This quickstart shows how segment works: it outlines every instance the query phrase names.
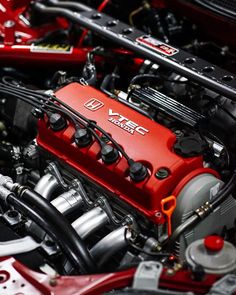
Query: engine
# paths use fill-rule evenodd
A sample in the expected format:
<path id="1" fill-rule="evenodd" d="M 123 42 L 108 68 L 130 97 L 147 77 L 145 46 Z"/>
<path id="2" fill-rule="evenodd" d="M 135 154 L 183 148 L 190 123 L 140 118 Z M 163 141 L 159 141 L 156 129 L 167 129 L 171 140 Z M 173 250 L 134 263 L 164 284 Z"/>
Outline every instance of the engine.
<path id="1" fill-rule="evenodd" d="M 84 86 L 73 83 L 56 92 L 56 96 L 61 101 L 80 113 L 106 131 L 101 149 L 98 141 L 92 139 L 92 135 L 83 129 L 77 128 L 70 124 L 66 124 L 55 130 L 55 126 L 63 118 L 58 118 L 55 123 L 51 116 L 48 121 L 40 121 L 39 126 L 38 142 L 39 146 L 56 156 L 62 157 L 64 162 L 73 167 L 103 187 L 107 188 L 109 192 L 116 195 L 122 200 L 129 204 L 156 223 L 160 221 L 161 205 L 162 200 L 169 197 L 179 182 L 190 173 L 199 174 L 201 170 L 204 174 L 203 162 L 200 154 L 193 157 L 183 158 L 174 151 L 174 146 L 176 142 L 176 135 L 165 127 L 154 122 L 117 101 L 113 100 L 90 86 Z M 110 134 L 122 148 L 120 152 L 106 137 L 106 133 Z M 127 151 L 128 159 L 122 155 L 123 151 Z M 131 147 L 135 145 L 135 150 Z"/>
<path id="2" fill-rule="evenodd" d="M 119 12 L 123 6 L 115 1 L 103 1 L 98 8 L 88 6 L 88 1 L 80 2 L 53 0 L 31 2 L 24 1 L 10 5 L 2 1 L 11 20 L 4 21 L 0 51 L 2 55 L 0 78 L 0 225 L 4 234 L 1 238 L 2 259 L 7 264 L 7 257 L 18 260 L 26 267 L 53 277 L 49 284 L 52 289 L 58 284 L 57 275 L 72 281 L 73 291 L 79 294 L 130 294 L 135 292 L 172 290 L 173 294 L 192 290 L 193 294 L 211 294 L 222 280 L 224 285 L 230 275 L 234 281 L 236 253 L 235 247 L 236 195 L 236 132 L 236 85 L 234 48 L 228 40 L 206 41 L 191 18 L 187 20 L 176 9 L 177 2 L 172 4 L 165 1 L 127 1 L 127 11 L 121 16 Z M 84 281 L 78 281 L 81 289 L 77 290 L 76 275 L 92 282 L 87 293 Z M 198 5 L 202 11 L 205 1 L 194 1 Z M 26 276 L 34 278 L 35 274 L 31 273 Z M 66 292 L 63 285 L 59 292 Z M 182 5 L 192 9 L 183 1 Z M 104 284 L 99 285 L 100 277 Z"/>

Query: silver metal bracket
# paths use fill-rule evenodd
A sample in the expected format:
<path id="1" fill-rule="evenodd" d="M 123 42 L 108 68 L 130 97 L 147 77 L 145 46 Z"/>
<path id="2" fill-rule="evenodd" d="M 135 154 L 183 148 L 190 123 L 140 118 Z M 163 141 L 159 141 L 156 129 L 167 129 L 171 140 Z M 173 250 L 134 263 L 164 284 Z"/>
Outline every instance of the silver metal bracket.
<path id="1" fill-rule="evenodd" d="M 216 282 L 212 287 L 208 294 L 209 295 L 228 295 L 235 294 L 236 290 L 236 275 L 232 274 L 228 274 Z"/>
<path id="2" fill-rule="evenodd" d="M 46 172 L 48 172 L 56 178 L 58 182 L 63 188 L 63 189 L 67 189 L 68 187 L 68 186 L 65 182 L 61 175 L 59 170 L 56 164 L 57 163 L 51 162 L 47 165 Z"/>
<path id="3" fill-rule="evenodd" d="M 0 215 L 1 216 L 6 220 L 9 225 L 13 226 L 18 224 L 22 222 L 22 216 L 18 211 L 14 210 L 9 210 L 2 215 Z"/>
<path id="4" fill-rule="evenodd" d="M 158 293 L 156 294 L 163 295 L 194 295 L 194 293 L 190 292 L 181 292 L 173 291 L 169 290 L 159 289 L 159 283 L 161 275 L 163 270 L 163 266 L 160 262 L 152 261 L 145 261 L 140 263 L 135 273 L 133 282 L 132 289 L 137 290 L 154 291 Z"/>
<path id="5" fill-rule="evenodd" d="M 158 291 L 157 290 L 161 274 L 162 274 L 163 268 L 162 264 L 158 262 L 152 261 L 144 261 L 146 262 L 141 262 L 138 267 L 134 276 L 133 285 L 133 289 L 142 290 Z"/>

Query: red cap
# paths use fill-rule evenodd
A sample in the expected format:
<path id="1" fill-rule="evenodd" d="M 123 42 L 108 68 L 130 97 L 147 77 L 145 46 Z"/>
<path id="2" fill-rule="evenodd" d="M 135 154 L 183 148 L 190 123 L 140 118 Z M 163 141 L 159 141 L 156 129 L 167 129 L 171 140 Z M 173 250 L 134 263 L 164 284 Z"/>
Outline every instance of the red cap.
<path id="1" fill-rule="evenodd" d="M 222 249 L 224 245 L 224 241 L 221 237 L 212 235 L 213 236 L 209 236 L 204 239 L 204 244 L 206 249 L 212 251 L 216 252 L 221 250 Z"/>

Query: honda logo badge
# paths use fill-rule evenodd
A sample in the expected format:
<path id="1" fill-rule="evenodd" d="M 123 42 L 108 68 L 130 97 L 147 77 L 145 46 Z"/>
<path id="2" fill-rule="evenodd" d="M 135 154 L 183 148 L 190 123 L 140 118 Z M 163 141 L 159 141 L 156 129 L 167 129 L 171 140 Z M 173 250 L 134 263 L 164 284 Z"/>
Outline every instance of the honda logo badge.
<path id="1" fill-rule="evenodd" d="M 105 104 L 100 101 L 94 98 L 91 99 L 84 104 L 85 107 L 91 111 L 96 111 L 103 107 L 104 105 Z"/>

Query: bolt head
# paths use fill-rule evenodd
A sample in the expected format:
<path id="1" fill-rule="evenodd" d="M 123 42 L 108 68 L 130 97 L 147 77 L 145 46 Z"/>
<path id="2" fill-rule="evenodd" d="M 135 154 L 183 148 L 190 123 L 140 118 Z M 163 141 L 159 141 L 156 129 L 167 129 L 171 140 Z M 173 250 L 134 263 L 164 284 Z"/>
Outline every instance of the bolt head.
<path id="1" fill-rule="evenodd" d="M 155 175 L 156 177 L 157 178 L 161 180 L 167 178 L 169 175 L 169 170 L 165 168 L 162 168 L 158 170 Z"/>

